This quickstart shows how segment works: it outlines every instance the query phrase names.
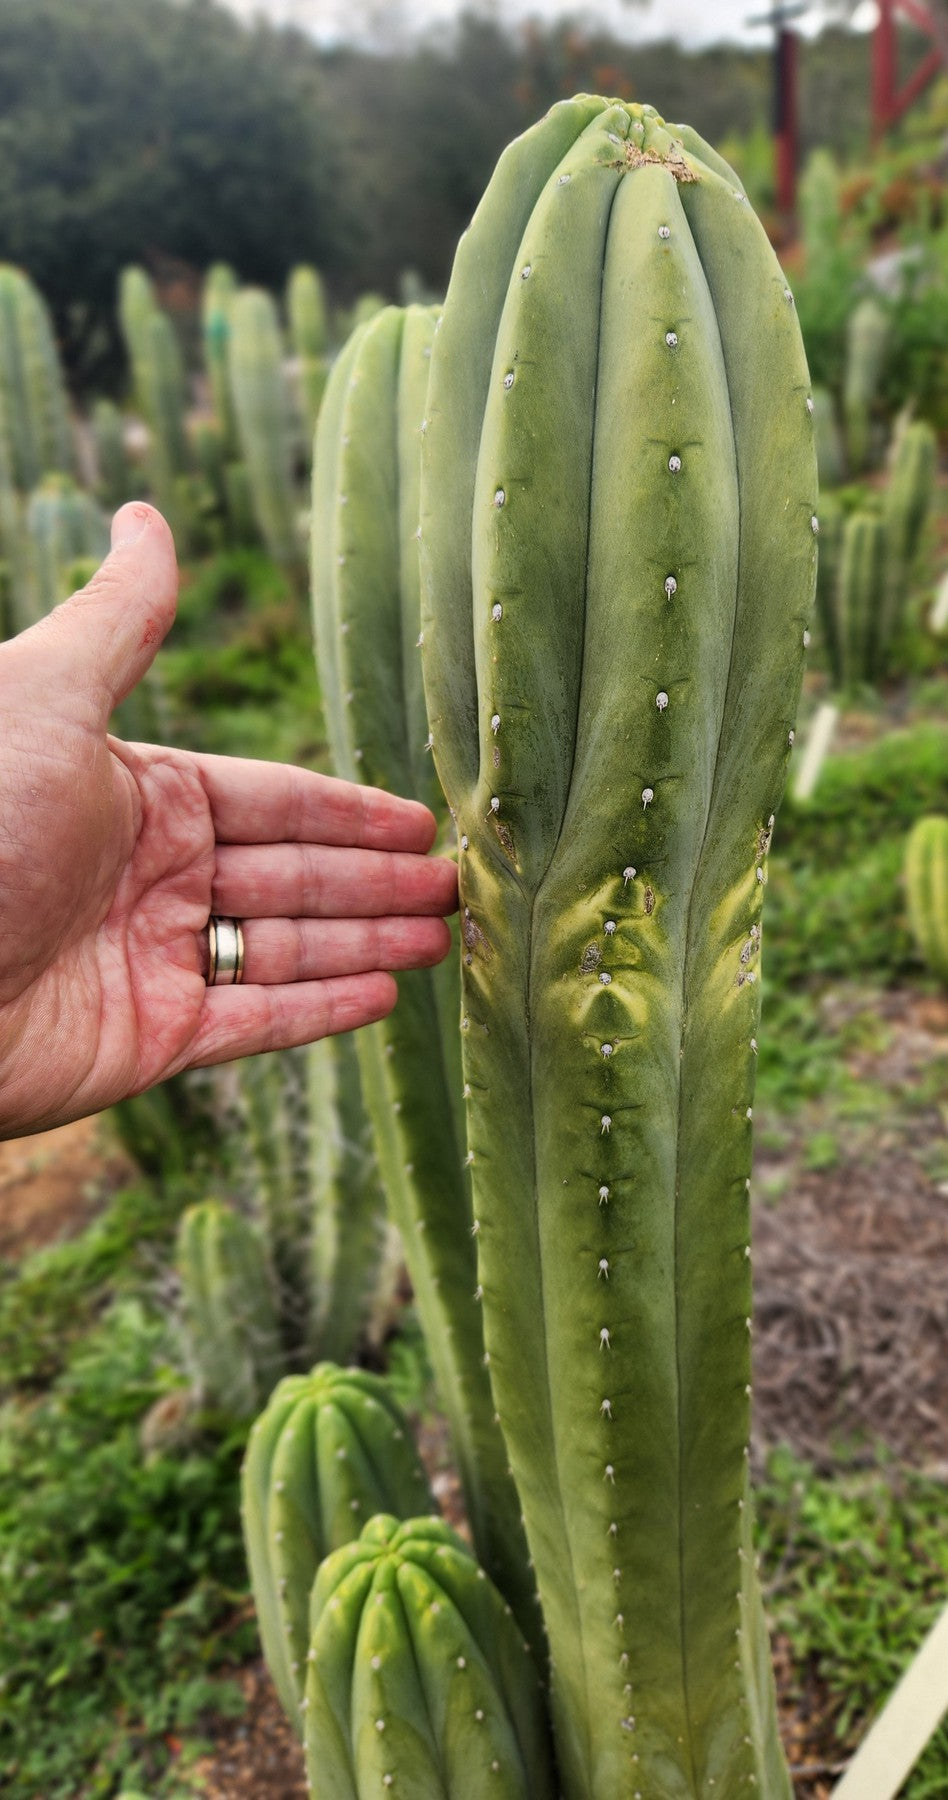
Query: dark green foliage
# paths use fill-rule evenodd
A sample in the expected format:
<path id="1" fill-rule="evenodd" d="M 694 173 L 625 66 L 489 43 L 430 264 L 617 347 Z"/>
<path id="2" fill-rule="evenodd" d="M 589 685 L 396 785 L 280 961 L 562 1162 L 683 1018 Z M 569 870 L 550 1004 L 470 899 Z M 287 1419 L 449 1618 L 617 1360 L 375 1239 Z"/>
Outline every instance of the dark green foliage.
<path id="1" fill-rule="evenodd" d="M 169 1174 L 161 1187 L 141 1184 L 121 1189 L 94 1224 L 73 1241 L 38 1251 L 19 1264 L 0 1267 L 0 1402 L 21 1389 L 42 1388 L 55 1380 L 71 1355 L 77 1339 L 92 1330 L 115 1291 L 139 1291 L 147 1276 L 170 1256 L 178 1217 L 192 1195 Z"/>
<path id="2" fill-rule="evenodd" d="M 278 282 L 302 252 L 322 264 L 330 241 L 334 171 L 316 59 L 299 37 L 243 28 L 227 10 L 202 0 L 39 0 L 3 0 L 0 15 L 0 254 L 27 267 L 52 306 L 70 361 L 84 376 L 115 367 L 117 346 L 111 308 L 117 271 L 131 261 L 178 259 L 202 269 L 221 257 L 233 263 L 245 279 Z"/>
<path id="3" fill-rule="evenodd" d="M 188 568 L 183 579 L 175 627 L 161 654 L 161 669 L 179 740 L 196 749 L 318 764 L 325 754 L 320 705 L 308 624 L 302 600 L 288 577 L 260 549 L 235 548 Z"/>
<path id="4" fill-rule="evenodd" d="M 796 865 L 803 861 L 832 861 L 837 867 L 851 862 L 884 834 L 894 840 L 924 813 L 938 811 L 944 795 L 945 770 L 948 766 L 948 727 L 941 724 L 922 724 L 909 729 L 892 731 L 867 748 L 828 758 L 814 799 L 800 807 L 788 793 L 781 810 L 775 844 L 780 856 Z"/>
<path id="5" fill-rule="evenodd" d="M 240 1697 L 207 1680 L 215 1664 L 247 1654 L 252 1639 L 233 1617 L 245 1594 L 236 1487 L 241 1440 L 209 1444 L 202 1453 L 143 1461 L 139 1443 L 139 1416 L 165 1385 L 153 1372 L 166 1344 L 165 1328 L 132 1300 L 115 1308 L 85 1341 L 45 1398 L 3 1410 L 0 1438 L 0 1557 L 4 1572 L 0 1610 L 0 1784 L 7 1800 L 74 1800 L 79 1791 L 106 1796 L 122 1775 L 153 1786 L 168 1762 L 165 1734 L 193 1726 L 202 1708 L 220 1710 Z"/>
<path id="6" fill-rule="evenodd" d="M 945 770 L 948 765 L 948 731 L 943 725 L 928 724 L 888 735 L 868 749 L 827 758 L 814 798 L 801 806 L 786 798 L 777 825 L 765 953 L 768 985 L 786 996 L 796 987 L 835 977 L 887 984 L 911 975 L 918 962 L 908 923 L 902 879 L 905 836 L 917 819 L 943 806 Z"/>

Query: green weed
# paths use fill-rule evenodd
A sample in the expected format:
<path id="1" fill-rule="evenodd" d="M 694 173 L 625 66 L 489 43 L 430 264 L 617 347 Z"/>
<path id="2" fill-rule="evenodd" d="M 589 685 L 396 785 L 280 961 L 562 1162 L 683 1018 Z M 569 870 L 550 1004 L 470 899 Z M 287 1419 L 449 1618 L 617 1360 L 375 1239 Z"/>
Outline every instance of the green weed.
<path id="1" fill-rule="evenodd" d="M 169 1385 L 160 1365 L 167 1348 L 164 1322 L 150 1318 L 138 1300 L 115 1303 L 44 1397 L 29 1404 L 8 1402 L 0 1414 L 0 1694 L 0 1784 L 9 1800 L 71 1800 L 112 1794 L 120 1778 L 157 1784 L 168 1761 L 167 1734 L 190 1728 L 212 1699 L 215 1713 L 236 1700 L 209 1676 L 219 1664 L 251 1654 L 256 1637 L 246 1613 L 246 1586 L 237 1501 L 237 1476 L 243 1436 L 234 1434 L 190 1454 L 144 1459 L 138 1442 L 141 1414 Z"/>
<path id="2" fill-rule="evenodd" d="M 824 1479 L 783 1451 L 774 1456 L 757 1497 L 760 1543 L 772 1625 L 789 1639 L 797 1669 L 813 1668 L 831 1698 L 838 1752 L 855 1748 L 913 1656 L 948 1596 L 948 1539 L 944 1526 L 947 1496 L 945 1483 L 912 1470 Z M 932 1800 L 948 1791 L 948 1725 L 943 1725 L 902 1792 L 902 1800 Z"/>
<path id="3" fill-rule="evenodd" d="M 75 1240 L 38 1251 L 19 1264 L 0 1268 L 0 1400 L 18 1390 L 46 1387 L 61 1372 L 76 1346 L 95 1325 L 117 1289 L 140 1289 L 159 1259 L 167 1259 L 180 1212 L 194 1195 L 192 1189 L 169 1183 L 160 1188 L 143 1182 L 119 1191 L 99 1218 Z"/>

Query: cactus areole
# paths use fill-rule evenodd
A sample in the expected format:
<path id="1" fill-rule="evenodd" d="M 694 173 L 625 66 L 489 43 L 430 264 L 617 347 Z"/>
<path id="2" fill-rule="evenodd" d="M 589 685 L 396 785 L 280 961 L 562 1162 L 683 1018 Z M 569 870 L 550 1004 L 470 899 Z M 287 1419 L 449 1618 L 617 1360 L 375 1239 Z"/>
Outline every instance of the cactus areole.
<path id="1" fill-rule="evenodd" d="M 583 95 L 560 105 L 506 150 L 460 247 L 433 352 L 423 440 L 422 536 L 425 676 L 434 755 L 459 831 L 464 946 L 462 1023 L 481 1304 L 493 1391 L 522 1505 L 551 1652 L 551 1700 L 562 1792 L 570 1800 L 721 1800 L 790 1794 L 778 1743 L 766 1633 L 754 1567 L 749 1496 L 750 1350 L 749 1180 L 763 898 L 771 833 L 789 756 L 816 571 L 816 476 L 808 373 L 791 294 L 734 173 L 688 127 L 667 127 L 652 109 Z"/>

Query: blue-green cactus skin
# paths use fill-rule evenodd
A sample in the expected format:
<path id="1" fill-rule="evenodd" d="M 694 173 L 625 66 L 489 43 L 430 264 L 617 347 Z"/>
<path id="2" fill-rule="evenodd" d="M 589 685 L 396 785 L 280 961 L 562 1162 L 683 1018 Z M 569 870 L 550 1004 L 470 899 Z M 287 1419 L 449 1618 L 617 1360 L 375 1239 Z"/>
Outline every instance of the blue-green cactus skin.
<path id="1" fill-rule="evenodd" d="M 242 1473 L 242 1512 L 246 1549 L 264 1653 L 281 1700 L 296 1730 L 301 1730 L 300 1702 L 303 1691 L 309 1635 L 309 1596 L 316 1570 L 327 1555 L 356 1538 L 371 1516 L 382 1510 L 408 1516 L 436 1508 L 406 1420 L 383 1380 L 365 1371 L 341 1368 L 324 1361 L 306 1375 L 285 1377 L 276 1387 L 265 1410 L 252 1429 Z"/>
<path id="2" fill-rule="evenodd" d="M 559 106 L 506 151 L 459 251 L 433 352 L 422 469 L 423 655 L 435 759 L 460 832 L 464 979 L 462 1020 L 480 1285 L 493 1390 L 521 1500 L 550 1645 L 552 1707 L 562 1792 L 571 1800 L 612 1800 L 636 1793 L 676 1800 L 788 1796 L 752 1544 L 747 1462 L 750 1403 L 749 1185 L 761 919 L 769 844 L 789 754 L 816 573 L 816 476 L 807 370 L 790 291 L 734 175 L 693 133 L 663 125 L 653 110 L 585 96 Z"/>
<path id="3" fill-rule="evenodd" d="M 312 581 L 317 657 L 336 774 L 419 798 L 439 816 L 444 836 L 451 828 L 430 756 L 419 647 L 420 597 L 418 554 L 420 447 L 434 318 L 432 310 L 418 306 L 377 312 L 349 341 L 333 368 L 322 407 L 314 457 Z M 519 1622 L 540 1652 L 541 1628 L 515 1491 L 485 1369 L 470 1196 L 458 1032 L 459 986 L 457 963 L 399 976 L 400 1001 L 389 1019 L 357 1035 L 362 1085 L 392 1219 L 399 1230 L 442 1405 L 447 1414 L 478 1557 L 514 1606 Z"/>
<path id="4" fill-rule="evenodd" d="M 310 1648 L 305 1698 L 307 1770 L 315 1792 L 337 1800 L 368 1800 L 389 1793 L 404 1800 L 554 1800 L 541 1689 L 528 1647 L 501 1596 L 454 1533 L 438 1520 L 379 1517 L 369 1522 L 358 1540 L 323 1563 L 313 1585 Z"/>

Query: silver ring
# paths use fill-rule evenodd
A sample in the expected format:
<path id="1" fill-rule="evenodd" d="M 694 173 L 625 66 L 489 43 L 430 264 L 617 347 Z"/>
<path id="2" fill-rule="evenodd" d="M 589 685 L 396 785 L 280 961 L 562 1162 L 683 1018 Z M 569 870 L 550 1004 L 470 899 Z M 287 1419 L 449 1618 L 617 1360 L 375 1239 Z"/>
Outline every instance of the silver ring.
<path id="1" fill-rule="evenodd" d="M 244 941 L 242 927 L 240 920 L 212 916 L 208 923 L 208 969 L 206 980 L 207 986 L 222 985 L 235 985 L 242 982 L 244 969 Z"/>

